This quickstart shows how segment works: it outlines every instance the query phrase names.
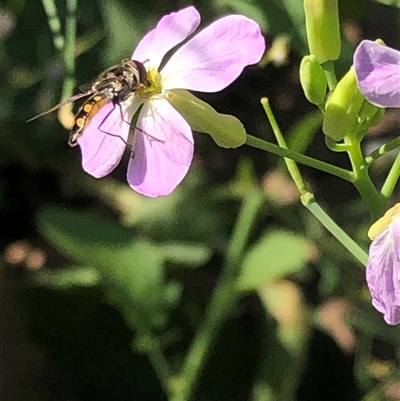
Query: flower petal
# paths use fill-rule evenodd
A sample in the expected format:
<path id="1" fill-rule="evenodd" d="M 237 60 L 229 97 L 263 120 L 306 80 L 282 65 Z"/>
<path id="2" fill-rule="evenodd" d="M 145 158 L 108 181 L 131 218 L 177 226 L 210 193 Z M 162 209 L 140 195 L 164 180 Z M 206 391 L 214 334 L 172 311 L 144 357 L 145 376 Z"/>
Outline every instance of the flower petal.
<path id="1" fill-rule="evenodd" d="M 110 102 L 101 108 L 99 112 L 93 117 L 89 124 L 85 129 L 83 134 L 78 140 L 82 156 L 82 163 L 83 169 L 94 177 L 99 178 L 108 175 L 119 164 L 124 152 L 130 128 L 130 122 L 135 111 L 132 107 L 128 109 Z"/>
<path id="2" fill-rule="evenodd" d="M 138 127 L 144 132 L 135 131 L 134 156 L 130 159 L 127 176 L 128 182 L 133 189 L 147 196 L 154 197 L 169 195 L 182 180 L 188 172 L 193 156 L 194 145 L 192 133 L 188 124 L 180 114 L 164 99 L 158 99 L 147 102 L 141 111 L 138 121 Z"/>
<path id="3" fill-rule="evenodd" d="M 146 34 L 144 38 L 140 41 L 131 58 L 139 61 L 143 63 L 149 59 L 148 71 L 151 68 L 158 68 L 163 58 L 167 52 L 180 43 L 196 30 L 200 22 L 200 15 L 196 9 L 191 6 L 176 12 L 163 16 L 155 28 Z"/>
<path id="4" fill-rule="evenodd" d="M 161 72 L 164 89 L 186 89 L 207 92 L 215 92 L 223 89 L 236 79 L 240 74 L 245 66 L 256 63 L 261 59 L 265 49 L 265 42 L 257 23 L 252 20 L 240 15 L 232 15 L 217 20 L 190 40 L 174 53 Z"/>
<path id="5" fill-rule="evenodd" d="M 360 90 L 369 102 L 382 107 L 400 107 L 400 52 L 388 47 L 372 41 L 364 40 L 360 44 L 356 50 L 354 56 L 354 65 Z"/>
<path id="6" fill-rule="evenodd" d="M 371 245 L 369 255 L 369 260 L 366 271 L 366 277 L 369 289 L 373 298 L 372 302 L 374 307 L 380 312 L 384 314 L 384 319 L 388 324 L 393 325 L 400 323 L 400 217 L 397 217 L 389 226 L 388 228 L 375 238 Z"/>

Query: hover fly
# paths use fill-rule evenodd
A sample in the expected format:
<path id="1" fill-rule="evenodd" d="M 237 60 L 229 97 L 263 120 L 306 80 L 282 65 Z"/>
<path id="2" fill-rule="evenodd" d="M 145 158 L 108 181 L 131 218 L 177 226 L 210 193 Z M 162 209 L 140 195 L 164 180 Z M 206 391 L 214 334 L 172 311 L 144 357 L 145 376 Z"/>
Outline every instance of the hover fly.
<path id="1" fill-rule="evenodd" d="M 141 85 L 145 85 L 147 81 L 147 74 L 144 65 L 140 62 L 129 59 L 123 59 L 120 63 L 113 66 L 104 71 L 92 84 L 84 85 L 80 87 L 81 93 L 75 95 L 65 100 L 46 111 L 30 119 L 29 121 L 39 118 L 83 97 L 90 96 L 82 105 L 75 116 L 74 120 L 74 124 L 70 132 L 68 143 L 72 147 L 77 145 L 77 141 L 83 134 L 85 129 L 96 114 L 107 104 L 112 102 L 118 107 L 120 102 L 127 100 Z"/>

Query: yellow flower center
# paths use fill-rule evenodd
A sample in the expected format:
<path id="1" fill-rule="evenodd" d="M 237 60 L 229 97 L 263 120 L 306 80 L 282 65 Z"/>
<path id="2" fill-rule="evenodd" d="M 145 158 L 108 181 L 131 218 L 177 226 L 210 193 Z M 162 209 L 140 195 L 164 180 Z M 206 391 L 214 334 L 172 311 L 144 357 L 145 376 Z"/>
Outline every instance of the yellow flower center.
<path id="1" fill-rule="evenodd" d="M 148 99 L 154 96 L 160 95 L 162 92 L 161 76 L 155 67 L 147 72 L 147 83 L 141 85 L 136 91 L 136 95 L 139 97 Z"/>

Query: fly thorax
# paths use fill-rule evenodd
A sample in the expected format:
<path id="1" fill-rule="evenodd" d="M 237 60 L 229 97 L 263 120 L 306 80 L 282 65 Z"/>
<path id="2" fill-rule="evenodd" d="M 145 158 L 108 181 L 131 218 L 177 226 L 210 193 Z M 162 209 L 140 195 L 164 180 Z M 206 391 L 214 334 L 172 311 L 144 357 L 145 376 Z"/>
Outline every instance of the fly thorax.
<path id="1" fill-rule="evenodd" d="M 118 93 L 114 87 L 115 86 L 110 85 L 108 86 L 103 88 L 97 93 L 101 93 L 105 98 L 112 99 L 117 96 L 117 92 Z"/>
<path id="2" fill-rule="evenodd" d="M 125 80 L 121 82 L 121 88 L 116 91 L 115 96 L 119 101 L 124 101 L 129 98 L 129 97 L 135 93 L 135 91 L 130 82 L 129 82 Z"/>

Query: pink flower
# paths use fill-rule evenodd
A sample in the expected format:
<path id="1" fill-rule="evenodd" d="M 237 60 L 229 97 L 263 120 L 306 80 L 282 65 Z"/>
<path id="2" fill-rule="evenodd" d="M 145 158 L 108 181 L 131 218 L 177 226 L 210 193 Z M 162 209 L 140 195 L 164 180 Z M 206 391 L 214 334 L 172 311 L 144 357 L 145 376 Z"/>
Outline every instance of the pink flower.
<path id="1" fill-rule="evenodd" d="M 367 40 L 363 40 L 357 48 L 354 55 L 354 65 L 358 83 L 361 92 L 370 103 L 382 107 L 400 107 L 400 52 L 396 50 L 378 43 Z"/>
<path id="2" fill-rule="evenodd" d="M 186 175 L 192 161 L 194 146 L 191 128 L 184 118 L 166 99 L 168 92 L 175 89 L 185 89 L 206 92 L 216 92 L 222 90 L 235 80 L 246 66 L 258 62 L 263 55 L 265 44 L 258 25 L 253 21 L 241 15 L 231 15 L 217 20 L 180 47 L 160 69 L 165 54 L 179 44 L 195 31 L 200 22 L 200 15 L 194 7 L 189 7 L 174 13 L 164 16 L 153 30 L 143 38 L 132 55 L 132 59 L 142 62 L 146 66 L 149 87 L 140 89 L 119 107 L 109 104 L 101 108 L 100 112 L 93 118 L 78 141 L 82 154 L 82 162 L 84 170 L 98 178 L 109 174 L 119 163 L 123 155 L 130 128 L 126 121 L 130 122 L 138 108 L 142 106 L 137 123 L 133 146 L 133 156 L 129 160 L 127 178 L 129 185 L 138 192 L 148 196 L 155 197 L 170 194 Z"/>
<path id="3" fill-rule="evenodd" d="M 379 312 L 383 313 L 385 321 L 392 326 L 400 323 L 400 202 L 393 206 L 384 216 L 371 226 L 368 234 L 373 241 L 370 246 L 369 259 L 366 271 L 366 276 L 367 282 L 372 298 L 372 304 Z"/>

